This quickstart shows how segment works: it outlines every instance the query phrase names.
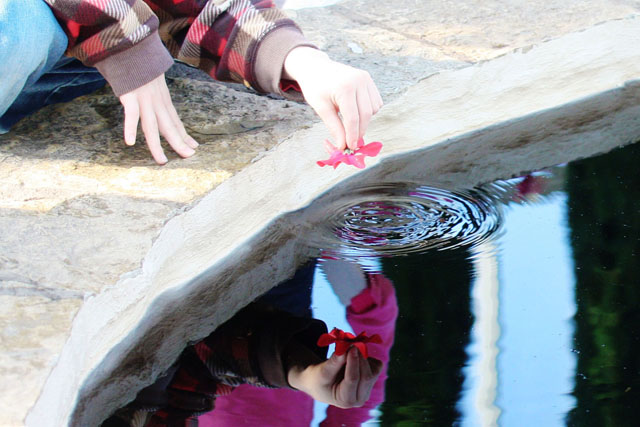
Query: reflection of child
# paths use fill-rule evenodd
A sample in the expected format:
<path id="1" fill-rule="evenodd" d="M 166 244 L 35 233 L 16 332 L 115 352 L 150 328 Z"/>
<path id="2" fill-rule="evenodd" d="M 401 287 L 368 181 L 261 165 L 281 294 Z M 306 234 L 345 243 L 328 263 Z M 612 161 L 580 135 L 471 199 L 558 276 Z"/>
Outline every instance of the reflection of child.
<path id="1" fill-rule="evenodd" d="M 212 410 L 216 396 L 228 394 L 238 385 L 243 384 L 265 387 L 293 387 L 306 393 L 314 399 L 340 407 L 362 406 L 366 402 L 382 368 L 381 361 L 371 358 L 365 360 L 354 347 L 345 355 L 333 356 L 326 361 L 326 349 L 318 347 L 316 343 L 319 336 L 326 331 L 325 323 L 314 319 L 294 316 L 282 311 L 253 303 L 200 342 L 187 348 L 167 373 L 152 385 L 142 390 L 133 402 L 106 421 L 102 426 L 126 426 L 199 425 L 195 415 Z"/>
<path id="2" fill-rule="evenodd" d="M 365 273 L 357 264 L 323 260 L 322 265 L 323 270 L 343 304 L 347 304 L 347 320 L 356 334 L 365 331 L 369 334 L 379 334 L 382 338 L 382 344 L 373 344 L 367 347 L 371 356 L 383 362 L 382 370 L 371 390 L 370 397 L 364 405 L 347 409 L 331 406 L 327 410 L 322 426 L 358 426 L 371 418 L 371 410 L 384 401 L 384 389 L 389 358 L 394 339 L 398 307 L 392 282 L 382 274 Z M 313 418 L 313 401 L 305 394 L 289 389 L 267 389 L 240 385 L 233 393 L 217 398 L 215 410 L 199 416 L 199 420 L 201 427 L 235 427 L 240 425 L 253 426 L 258 425 L 267 427 L 278 426 L 309 426 Z M 313 268 L 304 275 L 304 269 L 299 271 L 291 282 L 298 285 L 287 288 L 281 285 L 272 291 L 270 302 L 285 304 L 281 307 L 287 311 L 294 310 L 301 315 L 306 314 L 302 311 L 310 305 L 310 290 Z"/>
<path id="3" fill-rule="evenodd" d="M 243 83 L 260 92 L 276 93 L 291 99 L 306 100 L 328 127 L 341 150 L 347 147 L 355 150 L 372 117 L 382 105 L 380 94 L 368 73 L 333 61 L 307 41 L 294 23 L 268 0 L 3 0 L 0 5 L 0 133 L 6 132 L 20 118 L 47 104 L 66 101 L 94 90 L 108 81 L 124 107 L 124 140 L 129 145 L 134 145 L 139 121 L 153 158 L 160 164 L 168 162 L 158 138 L 162 135 L 182 158 L 193 155 L 198 144 L 186 131 L 173 105 L 164 77 L 174 58 L 200 68 L 216 79 Z M 71 63 L 65 53 L 82 61 Z"/>
<path id="4" fill-rule="evenodd" d="M 356 334 L 365 331 L 370 335 L 377 334 L 382 337 L 382 345 L 371 345 L 368 350 L 370 356 L 382 362 L 382 370 L 371 391 L 370 397 L 365 404 L 359 407 L 348 409 L 331 406 L 327 409 L 326 419 L 320 425 L 324 427 L 337 426 L 358 426 L 371 418 L 370 411 L 384 401 L 384 389 L 391 349 L 394 341 L 396 320 L 398 315 L 398 307 L 393 284 L 385 275 L 366 273 L 367 288 L 351 299 L 347 311 L 347 320 Z"/>

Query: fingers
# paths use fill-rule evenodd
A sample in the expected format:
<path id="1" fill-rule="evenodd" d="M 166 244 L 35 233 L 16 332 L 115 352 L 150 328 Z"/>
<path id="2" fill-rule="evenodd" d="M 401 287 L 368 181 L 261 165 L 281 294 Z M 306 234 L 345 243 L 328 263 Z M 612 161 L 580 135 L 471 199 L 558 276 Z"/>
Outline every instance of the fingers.
<path id="1" fill-rule="evenodd" d="M 376 377 L 381 373 L 383 366 L 383 364 L 380 360 L 370 357 L 367 360 L 372 374 L 375 378 Z"/>
<path id="2" fill-rule="evenodd" d="M 126 145 L 135 145 L 138 121 L 140 122 L 147 145 L 155 161 L 159 164 L 165 164 L 168 160 L 162 148 L 160 141 L 160 134 L 164 137 L 177 154 L 183 157 L 190 157 L 195 153 L 195 149 L 199 144 L 188 134 L 173 105 L 163 74 L 145 85 L 120 97 L 121 102 L 125 110 L 124 136 Z"/>
<path id="3" fill-rule="evenodd" d="M 360 366 L 360 380 L 357 398 L 359 403 L 362 405 L 369 400 L 371 391 L 376 382 L 379 375 L 382 369 L 382 362 L 373 358 L 364 359 L 360 354 L 361 361 Z"/>
<path id="4" fill-rule="evenodd" d="M 373 106 L 367 89 L 365 87 L 365 90 L 361 91 L 358 95 L 357 99 L 359 115 L 360 116 L 359 123 L 358 131 L 356 139 L 356 144 L 358 139 L 363 138 L 369 123 L 373 115 Z"/>
<path id="5" fill-rule="evenodd" d="M 325 102 L 314 108 L 318 115 L 327 127 L 336 143 L 336 148 L 343 150 L 347 147 L 345 131 L 343 123 L 338 114 L 336 108 L 331 102 Z"/>
<path id="6" fill-rule="evenodd" d="M 291 52 L 287 57 L 285 64 L 285 71 L 298 82 L 307 103 L 312 107 L 328 128 L 339 150 L 347 148 L 355 150 L 359 139 L 363 138 L 372 116 L 376 114 L 382 106 L 382 100 L 373 80 L 368 72 L 330 60 L 326 54 L 318 54 L 316 50 L 302 50 L 298 49 Z"/>
<path id="7" fill-rule="evenodd" d="M 341 384 L 339 400 L 345 407 L 352 407 L 358 404 L 358 391 L 360 379 L 360 359 L 361 357 L 358 350 L 354 347 L 351 347 L 347 353 L 347 359 L 344 378 Z"/>
<path id="8" fill-rule="evenodd" d="M 360 123 L 364 118 L 358 102 L 357 91 L 353 93 L 348 93 L 347 96 L 338 103 L 340 112 L 341 114 L 345 132 L 346 144 L 349 149 L 354 150 L 358 149 L 357 143 L 360 133 Z"/>
<path id="9" fill-rule="evenodd" d="M 364 71 L 359 71 L 358 79 L 355 83 L 355 89 L 343 91 L 342 95 L 336 99 L 336 107 L 342 117 L 342 123 L 344 131 L 345 146 L 340 145 L 342 134 L 340 134 L 340 139 L 334 135 L 338 144 L 338 148 L 348 148 L 356 151 L 358 140 L 364 137 L 367 128 L 373 116 L 379 111 L 383 104 L 381 97 L 373 81 L 368 73 Z M 331 132 L 331 127 L 328 126 Z"/>
<path id="10" fill-rule="evenodd" d="M 328 381 L 332 381 L 337 378 L 340 372 L 345 366 L 346 356 L 342 355 L 338 356 L 335 352 L 322 366 L 322 376 L 324 380 Z"/>
<path id="11" fill-rule="evenodd" d="M 167 109 L 161 109 L 156 113 L 160 132 L 177 154 L 184 158 L 192 156 L 195 152 L 195 150 L 187 144 L 179 128 L 170 115 Z"/>
<path id="12" fill-rule="evenodd" d="M 361 353 L 353 346 L 347 354 L 347 360 L 344 378 L 341 385 L 339 400 L 342 408 L 359 407 L 365 404 L 369 399 L 374 386 L 382 369 L 382 362 L 373 358 L 364 359 Z"/>
<path id="13" fill-rule="evenodd" d="M 135 144 L 139 117 L 139 107 L 136 98 L 125 98 L 122 103 L 124 108 L 124 137 L 126 145 L 132 146 Z"/>
<path id="14" fill-rule="evenodd" d="M 166 164 L 168 160 L 161 146 L 158 130 L 158 126 L 155 114 L 154 113 L 152 105 L 148 103 L 145 103 L 140 106 L 141 123 L 146 142 L 152 156 L 156 162 L 161 165 Z"/>
<path id="15" fill-rule="evenodd" d="M 377 114 L 384 104 L 380 94 L 375 86 L 372 81 L 372 84 L 368 86 L 367 91 L 372 104 L 373 110 L 373 115 Z"/>
<path id="16" fill-rule="evenodd" d="M 165 105 L 170 116 L 171 120 L 174 124 L 183 140 L 187 145 L 193 149 L 199 146 L 198 142 L 187 133 L 185 128 L 172 102 L 170 94 L 168 90 L 163 92 L 163 101 Z"/>

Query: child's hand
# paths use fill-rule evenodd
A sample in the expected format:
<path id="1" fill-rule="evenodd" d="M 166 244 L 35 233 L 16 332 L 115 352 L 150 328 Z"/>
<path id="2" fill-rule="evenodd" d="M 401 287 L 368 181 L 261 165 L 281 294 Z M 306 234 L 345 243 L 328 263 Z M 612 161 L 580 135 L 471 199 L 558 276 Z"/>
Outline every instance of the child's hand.
<path id="1" fill-rule="evenodd" d="M 382 362 L 373 358 L 364 359 L 357 348 L 353 347 L 345 354 L 338 356 L 334 353 L 331 358 L 319 364 L 310 365 L 306 368 L 296 367 L 291 368 L 288 373 L 288 381 L 291 386 L 306 393 L 316 400 L 342 408 L 360 407 L 366 403 L 369 399 L 371 391 L 382 369 Z"/>
<path id="2" fill-rule="evenodd" d="M 358 139 L 363 138 L 371 117 L 379 111 L 383 104 L 381 97 L 376 86 L 368 72 L 333 61 L 324 53 L 316 49 L 308 47 L 299 47 L 294 49 L 287 55 L 284 65 L 284 78 L 297 81 L 303 93 L 305 100 L 315 111 L 329 129 L 336 143 L 337 148 L 343 150 L 348 147 L 354 151 L 357 147 Z"/>
<path id="3" fill-rule="evenodd" d="M 147 145 L 155 161 L 159 164 L 164 164 L 168 161 L 161 146 L 159 133 L 165 138 L 176 153 L 185 158 L 193 155 L 198 144 L 186 131 L 173 105 L 164 75 L 164 73 L 150 82 L 138 88 L 119 97 L 124 109 L 124 135 L 125 143 L 130 146 L 135 145 L 138 122 L 140 120 Z"/>

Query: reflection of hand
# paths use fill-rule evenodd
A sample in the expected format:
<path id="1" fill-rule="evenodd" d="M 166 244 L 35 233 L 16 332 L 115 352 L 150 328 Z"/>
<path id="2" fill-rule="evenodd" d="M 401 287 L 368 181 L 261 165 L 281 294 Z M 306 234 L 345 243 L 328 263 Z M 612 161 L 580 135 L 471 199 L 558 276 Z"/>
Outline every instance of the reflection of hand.
<path id="1" fill-rule="evenodd" d="M 342 260 L 323 259 L 319 265 L 340 301 L 345 307 L 350 305 L 352 298 L 361 293 L 367 286 L 367 282 L 364 270 L 359 264 Z"/>
<path id="2" fill-rule="evenodd" d="M 164 75 L 164 73 L 150 82 L 138 88 L 119 97 L 124 109 L 124 135 L 125 143 L 130 146 L 135 144 L 138 121 L 140 121 L 147 145 L 155 161 L 159 164 L 165 164 L 168 160 L 163 151 L 160 141 L 159 133 L 165 138 L 176 153 L 185 158 L 193 155 L 198 144 L 186 131 L 173 105 Z"/>
<path id="3" fill-rule="evenodd" d="M 336 143 L 337 148 L 343 150 L 347 147 L 356 151 L 358 140 L 364 137 L 365 132 L 371 118 L 382 107 L 383 102 L 376 86 L 368 72 L 333 61 L 324 53 L 311 47 L 297 47 L 287 55 L 284 65 L 284 77 L 297 81 L 306 101 L 315 111 L 329 129 Z M 341 119 L 338 113 L 342 115 Z"/>
<path id="4" fill-rule="evenodd" d="M 360 407 L 366 403 L 369 399 L 371 391 L 382 369 L 382 362 L 373 358 L 365 359 L 356 348 L 352 347 L 345 355 L 338 356 L 334 353 L 330 359 L 318 364 L 310 365 L 305 368 L 295 366 L 291 368 L 288 374 L 288 381 L 291 386 L 306 393 L 316 400 L 342 408 Z"/>

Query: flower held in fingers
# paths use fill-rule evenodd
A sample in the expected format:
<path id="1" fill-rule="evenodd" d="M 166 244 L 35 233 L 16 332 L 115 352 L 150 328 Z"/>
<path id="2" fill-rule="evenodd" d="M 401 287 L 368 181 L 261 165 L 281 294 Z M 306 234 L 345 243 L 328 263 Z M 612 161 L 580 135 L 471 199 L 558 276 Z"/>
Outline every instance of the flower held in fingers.
<path id="1" fill-rule="evenodd" d="M 343 331 L 335 327 L 331 332 L 323 334 L 319 338 L 316 345 L 323 347 L 335 343 L 336 345 L 335 354 L 339 356 L 346 353 L 351 346 L 354 346 L 358 349 L 365 359 L 368 358 L 367 343 L 382 343 L 381 337 L 377 334 L 375 334 L 370 337 L 364 331 L 356 336 L 351 333 Z"/>
<path id="2" fill-rule="evenodd" d="M 318 161 L 317 164 L 322 167 L 325 166 L 333 166 L 334 170 L 341 163 L 343 163 L 354 166 L 361 169 L 365 168 L 365 156 L 376 157 L 382 148 L 382 143 L 378 142 L 372 142 L 365 145 L 364 141 L 361 137 L 358 141 L 357 149 L 353 151 L 349 149 L 341 150 L 332 145 L 327 139 L 325 142 L 325 147 L 330 155 L 329 159 Z"/>

